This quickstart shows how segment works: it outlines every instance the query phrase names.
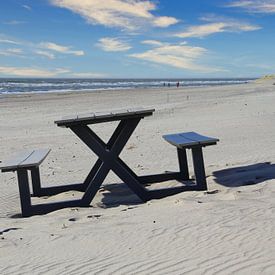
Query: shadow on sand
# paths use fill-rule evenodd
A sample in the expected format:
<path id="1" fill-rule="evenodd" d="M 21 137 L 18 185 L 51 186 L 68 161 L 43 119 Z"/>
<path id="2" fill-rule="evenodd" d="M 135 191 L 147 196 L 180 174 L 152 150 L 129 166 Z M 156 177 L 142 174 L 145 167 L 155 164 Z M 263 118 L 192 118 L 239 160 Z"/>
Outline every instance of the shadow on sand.
<path id="1" fill-rule="evenodd" d="M 229 187 L 236 187 L 248 185 L 252 185 L 260 183 L 271 179 L 275 179 L 275 164 L 271 164 L 270 162 L 265 162 L 263 163 L 259 163 L 251 165 L 245 166 L 236 167 L 213 172 L 214 180 L 219 184 Z"/>
<path id="2" fill-rule="evenodd" d="M 264 162 L 251 165 L 235 167 L 233 168 L 225 169 L 213 172 L 214 179 L 217 183 L 227 187 L 236 187 L 250 185 L 254 185 L 271 179 L 275 179 L 275 164 L 268 162 Z M 101 201 L 105 208 L 116 207 L 122 205 L 128 205 L 128 206 L 141 204 L 142 202 L 129 188 L 126 184 L 122 183 L 116 183 L 112 184 L 104 185 L 103 190 L 105 192 L 102 193 L 103 197 Z"/>
<path id="3" fill-rule="evenodd" d="M 236 187 L 248 185 L 254 185 L 271 179 L 275 179 L 275 164 L 268 162 L 264 162 L 251 165 L 235 167 L 233 168 L 225 169 L 213 172 L 214 179 L 217 183 L 227 187 Z M 128 206 L 128 209 L 134 208 L 136 204 L 136 206 L 143 203 L 131 190 L 125 183 L 115 183 L 102 186 L 99 191 L 102 195 L 101 203 L 104 208 L 108 208 L 117 207 L 121 205 Z M 21 214 L 15 214 L 10 217 L 13 218 L 22 218 Z M 0 231 L 0 235 L 4 232 Z M 10 230 L 14 230 L 13 228 Z"/>
<path id="4" fill-rule="evenodd" d="M 127 206 L 133 205 L 137 205 L 143 203 L 137 196 L 136 194 L 131 191 L 131 190 L 126 184 L 122 183 L 112 183 L 114 184 L 109 184 L 104 186 L 103 188 L 104 192 L 102 193 L 103 197 L 101 201 L 102 204 L 107 208 L 112 207 L 116 207 L 122 205 L 129 205 Z"/>

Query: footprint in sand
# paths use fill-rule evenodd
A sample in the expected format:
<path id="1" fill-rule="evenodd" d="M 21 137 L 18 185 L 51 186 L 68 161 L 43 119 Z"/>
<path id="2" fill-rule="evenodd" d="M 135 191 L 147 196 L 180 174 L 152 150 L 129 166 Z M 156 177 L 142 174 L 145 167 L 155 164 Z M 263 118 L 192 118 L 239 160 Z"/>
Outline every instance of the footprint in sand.
<path id="1" fill-rule="evenodd" d="M 138 207 L 129 207 L 125 209 L 123 209 L 120 211 L 125 211 L 137 208 Z"/>
<path id="2" fill-rule="evenodd" d="M 206 191 L 205 194 L 215 194 L 221 192 L 218 190 L 214 190 L 210 191 Z"/>
<path id="3" fill-rule="evenodd" d="M 76 218 L 71 218 L 67 220 L 70 221 L 74 221 L 72 222 L 79 220 Z"/>
<path id="4" fill-rule="evenodd" d="M 6 232 L 22 229 L 20 228 L 6 228 L 8 229 L 3 229 L 5 230 L 0 231 L 0 235 L 2 235 L 4 233 L 8 233 Z"/>
<path id="5" fill-rule="evenodd" d="M 88 215 L 87 218 L 97 218 L 97 219 L 101 217 L 103 215 L 97 214 L 93 214 L 95 215 Z"/>

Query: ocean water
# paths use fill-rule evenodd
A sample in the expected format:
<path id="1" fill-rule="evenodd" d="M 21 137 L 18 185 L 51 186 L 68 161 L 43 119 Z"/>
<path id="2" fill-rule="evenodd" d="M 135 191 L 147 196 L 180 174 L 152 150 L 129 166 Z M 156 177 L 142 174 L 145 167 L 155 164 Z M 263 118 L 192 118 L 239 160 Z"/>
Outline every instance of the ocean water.
<path id="1" fill-rule="evenodd" d="M 163 88 L 169 86 L 174 88 L 179 81 L 180 86 L 206 86 L 229 85 L 249 83 L 255 79 L 250 78 L 248 79 L 241 78 L 221 79 L 148 79 L 30 79 L 0 78 L 0 94 L 36 93 L 66 92 L 78 92 L 85 91 L 108 90 L 132 89 L 143 88 Z"/>

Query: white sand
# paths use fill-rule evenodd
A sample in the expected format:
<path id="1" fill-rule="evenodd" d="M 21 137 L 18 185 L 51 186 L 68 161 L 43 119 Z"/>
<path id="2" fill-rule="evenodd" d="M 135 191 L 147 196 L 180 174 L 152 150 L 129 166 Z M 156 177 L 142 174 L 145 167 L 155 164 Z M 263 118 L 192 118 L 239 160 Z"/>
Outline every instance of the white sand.
<path id="1" fill-rule="evenodd" d="M 19 218 L 20 209 L 16 173 L 0 173 L 0 274 L 275 274 L 274 194 L 275 188 L 275 85 L 263 83 L 221 87 L 99 92 L 80 94 L 65 94 L 10 96 L 0 96 L 0 161 L 7 160 L 14 152 L 29 148 L 52 148 L 51 153 L 41 166 L 42 184 L 53 185 L 80 182 L 85 178 L 95 158 L 84 144 L 68 129 L 56 127 L 53 121 L 70 114 L 140 106 L 156 108 L 154 116 L 143 119 L 121 154 L 122 159 L 139 174 L 159 173 L 168 170 L 177 171 L 176 149 L 161 138 L 163 134 L 185 131 L 196 131 L 203 134 L 220 138 L 219 145 L 204 148 L 205 163 L 209 192 L 187 192 L 142 204 L 123 184 L 115 185 L 121 181 L 111 173 L 105 181 L 105 191 L 99 193 L 92 204 L 93 208 L 64 209 L 41 216 Z M 108 138 L 116 123 L 96 125 L 97 132 L 104 138 Z M 78 192 L 70 192 L 49 198 L 41 198 L 34 201 L 44 202 L 79 196 Z"/>

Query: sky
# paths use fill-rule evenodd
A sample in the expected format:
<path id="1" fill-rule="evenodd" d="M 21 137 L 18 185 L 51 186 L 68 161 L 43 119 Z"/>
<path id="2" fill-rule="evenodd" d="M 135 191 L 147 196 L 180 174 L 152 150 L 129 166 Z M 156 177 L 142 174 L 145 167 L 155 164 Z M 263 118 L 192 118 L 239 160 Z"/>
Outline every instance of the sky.
<path id="1" fill-rule="evenodd" d="M 173 0 L 9 0 L 0 2 L 0 77 L 75 78 L 181 78 L 254 77 L 275 73 L 275 0 Z"/>

